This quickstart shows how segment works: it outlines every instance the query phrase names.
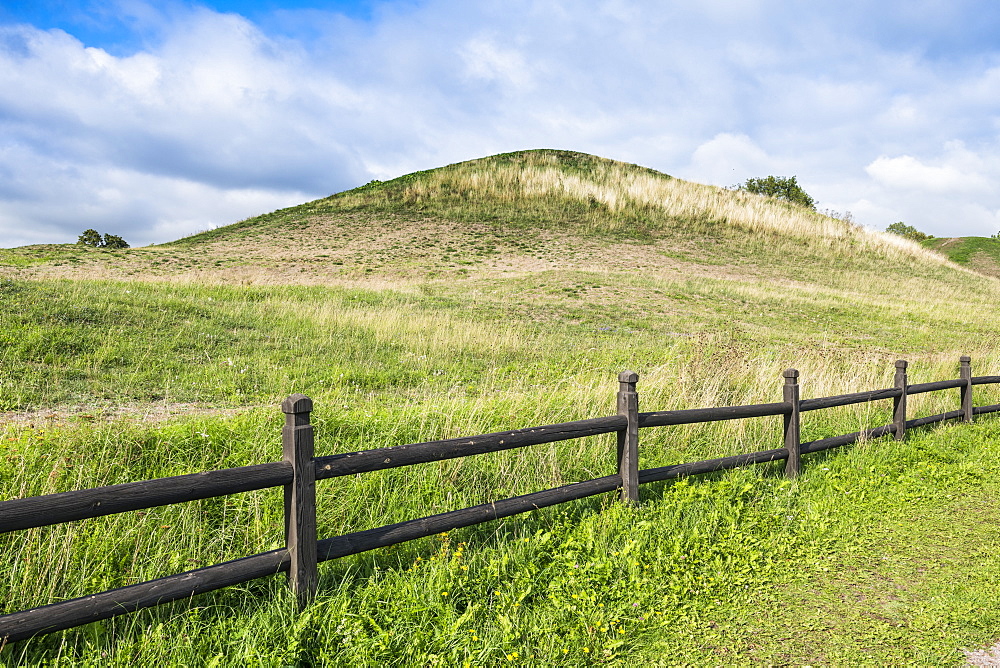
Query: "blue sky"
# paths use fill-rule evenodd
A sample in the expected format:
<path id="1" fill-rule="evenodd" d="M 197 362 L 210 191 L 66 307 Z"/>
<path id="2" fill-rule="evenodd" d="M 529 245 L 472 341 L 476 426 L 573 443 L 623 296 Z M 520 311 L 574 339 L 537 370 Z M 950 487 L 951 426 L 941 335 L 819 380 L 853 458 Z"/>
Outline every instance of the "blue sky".
<path id="1" fill-rule="evenodd" d="M 1000 3 L 920 0 L 897 1 L 703 0 L 699 3 L 631 0 L 457 0 L 208 2 L 123 0 L 0 0 L 0 246 L 72 242 L 85 227 L 123 236 L 134 245 L 162 242 L 361 184 L 498 152 L 543 147 L 577 150 L 645 165 L 681 178 L 727 186 L 753 176 L 794 175 L 823 209 L 852 213 L 857 222 L 881 229 L 898 219 L 936 236 L 991 235 L 1000 230 Z"/>
<path id="2" fill-rule="evenodd" d="M 137 21 L 135 7 L 141 3 L 109 2 L 98 0 L 74 2 L 62 0 L 4 0 L 0 5 L 0 20 L 3 24 L 22 23 L 44 30 L 60 29 L 72 35 L 88 46 L 100 48 L 116 55 L 128 55 L 157 43 L 162 23 L 157 21 L 149 23 Z M 165 2 L 147 3 L 151 7 L 159 7 L 166 14 L 186 11 L 198 6 L 220 13 L 236 13 L 253 22 L 266 31 L 308 36 L 308 21 L 294 21 L 296 16 L 305 18 L 316 13 L 338 14 L 357 19 L 371 20 L 374 3 L 367 0 L 333 0 L 319 1 L 297 0 L 257 2 L 227 1 L 193 3 Z"/>

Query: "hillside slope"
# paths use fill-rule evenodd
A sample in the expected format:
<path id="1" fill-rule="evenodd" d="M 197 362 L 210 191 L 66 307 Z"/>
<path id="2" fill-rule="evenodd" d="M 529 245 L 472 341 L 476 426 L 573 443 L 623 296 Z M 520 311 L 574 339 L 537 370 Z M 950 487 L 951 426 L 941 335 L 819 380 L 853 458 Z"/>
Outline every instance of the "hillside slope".
<path id="1" fill-rule="evenodd" d="M 829 267 L 879 273 L 887 266 L 938 279 L 945 262 L 916 244 L 828 217 L 782 201 L 679 180 L 646 168 L 569 151 L 537 150 L 498 155 L 373 183 L 319 200 L 269 213 L 159 246 L 115 252 L 71 246 L 28 247 L 0 253 L 0 266 L 17 275 L 196 279 L 251 283 L 344 283 L 377 276 L 392 281 L 514 275 L 543 270 L 601 270 L 636 269 L 711 276 L 730 275 L 798 279 L 803 273 L 826 274 Z"/>
<path id="2" fill-rule="evenodd" d="M 910 384 L 955 378 L 960 355 L 971 355 L 975 375 L 1000 374 L 1000 281 L 975 274 L 926 249 L 779 202 L 685 182 L 635 166 L 565 152 L 537 151 L 487 158 L 367 186 L 160 246 L 115 252 L 69 245 L 0 251 L 0 500 L 269 462 L 281 457 L 281 399 L 300 392 L 312 397 L 319 456 L 613 415 L 620 370 L 638 372 L 642 411 L 778 402 L 787 367 L 796 367 L 805 399 L 892 386 L 898 359 L 908 359 Z M 640 505 L 626 506 L 599 497 L 324 563 L 316 603 L 297 616 L 283 576 L 1 648 L 3 665 L 609 665 L 655 665 L 667 658 L 688 665 L 947 665 L 999 636 L 1000 622 L 992 586 L 1000 576 L 997 420 L 983 417 L 975 425 L 954 424 L 808 455 L 803 477 L 786 481 L 781 462 L 644 487 Z M 4 613 L 160 577 L 283 546 L 282 492 L 275 488 L 0 536 Z M 611 434 L 324 481 L 316 486 L 320 536 L 331 537 L 615 473 L 617 443 Z M 639 465 L 648 468 L 782 447 L 782 418 L 770 417 L 643 429 Z M 825 438 L 892 421 L 891 400 L 804 413 L 802 440 Z M 958 409 L 961 397 L 955 388 L 911 396 L 907 415 L 922 416 Z M 976 386 L 975 406 L 1000 403 L 1000 386 Z"/>
<path id="3" fill-rule="evenodd" d="M 983 237 L 955 237 L 951 238 L 933 238 L 921 243 L 924 247 L 939 252 L 955 263 L 987 276 L 1000 277 L 1000 239 Z"/>

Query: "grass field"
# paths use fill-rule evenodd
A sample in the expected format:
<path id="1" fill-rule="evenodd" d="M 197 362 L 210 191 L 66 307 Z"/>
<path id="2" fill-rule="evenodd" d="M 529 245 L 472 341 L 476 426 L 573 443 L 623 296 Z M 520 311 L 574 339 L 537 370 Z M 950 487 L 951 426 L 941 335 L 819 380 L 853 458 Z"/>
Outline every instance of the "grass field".
<path id="1" fill-rule="evenodd" d="M 0 412 L 0 498 L 6 499 L 280 459 L 281 398 L 298 391 L 314 397 L 319 455 L 612 414 L 619 370 L 639 372 L 640 411 L 780 401 L 783 368 L 799 368 L 804 398 L 890 386 L 894 359 L 909 359 L 911 383 L 957 377 L 958 356 L 971 354 L 976 375 L 1000 373 L 998 281 L 957 267 L 925 250 L 831 219 L 810 228 L 819 215 L 715 189 L 592 158 L 542 155 L 496 159 L 488 168 L 454 167 L 364 188 L 166 245 L 117 253 L 70 246 L 0 250 Z M 905 444 L 880 440 L 806 458 L 804 476 L 786 482 L 778 464 L 643 487 L 641 504 L 622 508 L 608 495 L 323 564 L 318 601 L 299 615 L 280 576 L 3 648 L 0 658 L 6 665 L 730 665 L 959 665 L 966 649 L 1000 639 L 995 583 L 1000 572 L 997 442 L 1000 420 L 985 418 L 978 423 L 912 431 Z M 282 546 L 280 489 L 4 535 L 0 547 L 15 557 L 0 564 L 3 613 L 49 603 Z M 614 472 L 614 439 L 603 437 L 320 482 L 320 536 L 369 528 Z M 642 430 L 642 468 L 779 446 L 780 418 Z M 803 439 L 831 436 L 889 422 L 890 402 L 806 414 Z M 913 416 L 957 409 L 957 390 L 910 398 Z M 976 387 L 976 404 L 1000 402 L 1000 391 Z M 656 208 L 668 196 L 677 200 L 675 209 Z"/>
<path id="2" fill-rule="evenodd" d="M 944 255 L 954 262 L 974 269 L 979 272 L 989 276 L 1000 277 L 1000 239 L 981 237 L 957 237 L 955 238 L 933 238 L 921 243 L 924 247 L 934 250 Z"/>

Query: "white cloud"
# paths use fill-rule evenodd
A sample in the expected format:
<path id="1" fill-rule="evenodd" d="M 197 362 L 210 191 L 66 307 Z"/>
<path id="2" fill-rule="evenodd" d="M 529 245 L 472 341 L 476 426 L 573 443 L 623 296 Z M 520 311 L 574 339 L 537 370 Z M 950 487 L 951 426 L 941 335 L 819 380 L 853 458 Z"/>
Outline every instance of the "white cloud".
<path id="1" fill-rule="evenodd" d="M 0 208 L 0 230 L 4 230 L 3 242 L 6 247 L 34 243 L 65 243 L 75 241 L 78 234 L 88 228 L 123 236 L 133 245 L 159 243 L 234 222 L 249 216 L 300 203 L 310 197 L 302 191 L 283 191 L 247 188 L 223 188 L 185 179 L 114 168 L 96 169 L 83 175 L 66 168 L 40 182 L 36 191 L 22 198 L 5 197 Z"/>
<path id="2" fill-rule="evenodd" d="M 469 77 L 483 79 L 489 81 L 499 81 L 513 86 L 519 89 L 531 88 L 533 78 L 523 55 L 516 50 L 501 47 L 493 39 L 486 37 L 476 37 L 466 42 L 458 51 L 465 62 L 465 72 Z"/>
<path id="3" fill-rule="evenodd" d="M 963 170 L 952 164 L 933 165 L 924 163 L 908 154 L 894 158 L 880 157 L 867 166 L 866 170 L 879 184 L 896 189 L 929 191 L 936 193 L 950 193 L 961 194 L 987 190 L 991 187 L 989 179 L 979 173 Z"/>
<path id="4" fill-rule="evenodd" d="M 685 173 L 687 178 L 715 185 L 728 186 L 743 182 L 750 176 L 761 176 L 782 171 L 776 166 L 776 161 L 747 136 L 722 133 L 697 147 L 692 155 L 691 162 Z"/>
<path id="5" fill-rule="evenodd" d="M 1000 158 L 995 151 L 996 143 L 973 151 L 960 141 L 949 141 L 932 155 L 925 157 L 907 155 L 879 157 L 866 166 L 865 171 L 872 178 L 867 190 L 876 195 L 883 211 L 892 213 L 883 217 L 883 221 L 901 220 L 935 236 L 987 236 L 996 233 L 1000 227 L 1000 218 L 997 211 L 1000 201 L 996 186 L 1000 179 Z"/>

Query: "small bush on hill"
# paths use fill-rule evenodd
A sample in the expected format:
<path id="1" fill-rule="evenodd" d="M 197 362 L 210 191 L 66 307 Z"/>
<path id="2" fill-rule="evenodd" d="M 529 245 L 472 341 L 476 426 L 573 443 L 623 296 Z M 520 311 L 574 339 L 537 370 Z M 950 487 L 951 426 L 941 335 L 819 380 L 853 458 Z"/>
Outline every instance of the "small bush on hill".
<path id="1" fill-rule="evenodd" d="M 93 229 L 86 229 L 78 238 L 77 244 L 82 245 L 86 245 L 98 248 L 120 249 L 129 248 L 130 246 L 121 236 L 104 233 L 103 238 L 100 233 Z"/>
<path id="2" fill-rule="evenodd" d="M 130 246 L 122 237 L 105 233 L 103 239 L 102 247 L 116 249 L 120 249 L 129 248 Z"/>
<path id="3" fill-rule="evenodd" d="M 87 245 L 95 247 L 100 247 L 102 243 L 101 235 L 95 229 L 86 229 L 79 237 L 77 243 L 81 245 Z"/>
<path id="4" fill-rule="evenodd" d="M 855 224 L 855 219 L 851 211 L 846 211 L 842 212 L 831 209 L 826 209 L 818 212 L 823 215 L 852 224 Z"/>
<path id="5" fill-rule="evenodd" d="M 933 235 L 929 235 L 919 231 L 915 228 L 900 221 L 889 225 L 886 231 L 903 237 L 918 242 L 933 238 Z"/>
<path id="6" fill-rule="evenodd" d="M 768 176 L 763 178 L 750 178 L 744 183 L 738 186 L 738 189 L 753 193 L 781 199 L 815 210 L 815 200 L 802 189 L 798 184 L 795 176 L 785 177 Z"/>

